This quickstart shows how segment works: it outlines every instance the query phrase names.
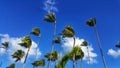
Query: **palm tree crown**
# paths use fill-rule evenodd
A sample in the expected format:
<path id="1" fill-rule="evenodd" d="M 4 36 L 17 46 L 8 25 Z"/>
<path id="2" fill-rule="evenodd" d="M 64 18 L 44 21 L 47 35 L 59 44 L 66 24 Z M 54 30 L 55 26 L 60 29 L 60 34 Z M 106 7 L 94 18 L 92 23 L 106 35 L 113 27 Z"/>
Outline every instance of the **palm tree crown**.
<path id="1" fill-rule="evenodd" d="M 40 35 L 40 29 L 36 27 L 37 28 L 33 28 L 31 34 L 32 34 L 39 37 Z"/>
<path id="2" fill-rule="evenodd" d="M 15 62 L 20 61 L 23 57 L 25 53 L 25 52 L 21 50 L 17 50 L 12 56 L 14 58 L 16 58 Z"/>
<path id="3" fill-rule="evenodd" d="M 7 68 L 15 68 L 15 64 L 11 64 L 10 66 L 6 67 Z"/>
<path id="4" fill-rule="evenodd" d="M 91 18 L 93 19 L 89 19 L 86 23 L 88 26 L 95 27 L 96 25 L 96 18 Z"/>
<path id="5" fill-rule="evenodd" d="M 48 13 L 50 14 L 45 15 L 44 21 L 49 22 L 50 22 L 53 23 L 51 22 L 56 23 L 56 18 L 54 14 L 52 13 Z"/>

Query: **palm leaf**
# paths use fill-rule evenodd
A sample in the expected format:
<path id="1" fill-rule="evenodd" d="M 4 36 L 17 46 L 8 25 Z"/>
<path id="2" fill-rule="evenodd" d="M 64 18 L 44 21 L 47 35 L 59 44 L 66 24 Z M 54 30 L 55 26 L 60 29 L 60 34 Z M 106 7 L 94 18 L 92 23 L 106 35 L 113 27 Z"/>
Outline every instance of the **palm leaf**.
<path id="1" fill-rule="evenodd" d="M 40 35 L 40 29 L 38 28 L 33 28 L 31 34 L 35 35 L 39 37 Z"/>
<path id="2" fill-rule="evenodd" d="M 6 67 L 7 68 L 15 68 L 15 64 L 11 64 L 10 66 Z"/>
<path id="3" fill-rule="evenodd" d="M 60 44 L 61 42 L 61 41 L 60 37 L 57 37 L 54 41 L 55 43 Z"/>
<path id="4" fill-rule="evenodd" d="M 81 46 L 88 46 L 88 42 L 87 41 L 83 41 Z"/>
<path id="5" fill-rule="evenodd" d="M 6 48 L 10 47 L 9 46 L 9 42 L 5 42 L 1 44 Z"/>
<path id="6" fill-rule="evenodd" d="M 53 23 L 51 22 L 55 23 L 56 22 L 56 18 L 54 14 L 52 13 L 48 13 L 50 14 L 45 15 L 44 21 L 49 22 L 50 22 Z"/>
<path id="7" fill-rule="evenodd" d="M 96 26 L 96 18 L 91 18 L 93 19 L 89 19 L 86 23 L 87 25 L 92 27 L 95 26 Z"/>

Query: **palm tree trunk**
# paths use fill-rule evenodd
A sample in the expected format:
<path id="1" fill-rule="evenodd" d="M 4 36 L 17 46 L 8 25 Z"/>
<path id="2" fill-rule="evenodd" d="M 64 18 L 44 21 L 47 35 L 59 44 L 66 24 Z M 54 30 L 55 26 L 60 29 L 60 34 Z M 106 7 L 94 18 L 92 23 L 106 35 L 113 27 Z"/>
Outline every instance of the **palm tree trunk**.
<path id="1" fill-rule="evenodd" d="M 89 62 L 90 68 L 92 68 L 92 65 L 90 63 L 91 62 L 90 58 L 89 49 L 87 45 L 87 50 L 89 61 L 88 59 Z"/>
<path id="2" fill-rule="evenodd" d="M 98 44 L 102 58 L 103 64 L 104 64 L 104 68 L 107 68 L 106 63 L 102 49 L 100 40 L 96 27 L 94 27 L 94 28 L 96 35 L 98 43 Z"/>
<path id="3" fill-rule="evenodd" d="M 30 50 L 30 48 L 29 46 L 27 53 L 24 61 L 23 66 L 22 68 L 25 68 L 25 64 L 27 60 L 28 55 Z"/>
<path id="4" fill-rule="evenodd" d="M 75 53 L 73 56 L 73 68 L 75 68 L 75 64 L 74 66 L 75 60 Z M 73 38 L 74 42 L 73 43 L 73 49 L 75 46 L 75 35 Z"/>
<path id="5" fill-rule="evenodd" d="M 81 58 L 80 68 L 82 68 L 82 66 L 83 60 Z"/>
<path id="6" fill-rule="evenodd" d="M 76 60 L 76 68 L 78 68 L 78 60 Z"/>
<path id="7" fill-rule="evenodd" d="M 50 68 L 50 59 L 48 62 L 48 68 Z"/>

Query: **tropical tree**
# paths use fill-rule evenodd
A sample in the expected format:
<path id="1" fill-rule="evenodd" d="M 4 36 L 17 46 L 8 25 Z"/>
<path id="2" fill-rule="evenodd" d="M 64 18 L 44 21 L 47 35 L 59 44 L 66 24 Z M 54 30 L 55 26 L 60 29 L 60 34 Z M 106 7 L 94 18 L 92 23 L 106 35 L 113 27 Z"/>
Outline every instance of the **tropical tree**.
<path id="1" fill-rule="evenodd" d="M 54 51 L 54 40 L 56 33 L 56 18 L 55 14 L 51 12 L 52 13 L 50 13 L 46 15 L 45 16 L 44 21 L 47 22 L 55 24 L 54 25 L 54 31 L 52 43 L 52 48 L 51 53 Z M 50 63 L 51 60 L 48 62 Z M 50 67 L 51 66 L 47 67 L 50 68 Z M 49 58 L 51 59 L 51 57 Z M 51 55 L 52 54 L 50 54 L 50 55 Z"/>
<path id="2" fill-rule="evenodd" d="M 88 59 L 90 66 L 90 68 L 92 68 L 90 63 L 91 61 L 90 60 L 90 56 L 89 52 L 88 43 L 86 40 L 84 40 L 81 45 L 81 46 L 85 46 L 87 49 L 88 57 L 89 61 Z"/>
<path id="3" fill-rule="evenodd" d="M 81 46 L 75 46 L 70 53 L 70 59 L 73 60 L 74 60 L 74 56 L 75 54 L 76 67 L 77 68 L 78 68 L 78 60 L 81 59 L 81 67 L 79 68 L 82 68 L 82 60 L 84 56 L 84 54 L 81 48 L 79 47 Z"/>
<path id="4" fill-rule="evenodd" d="M 21 60 L 23 57 L 25 53 L 25 52 L 21 50 L 16 50 L 18 51 L 14 52 L 14 55 L 13 53 L 12 58 L 15 58 L 16 59 L 15 62 L 21 61 Z M 20 68 L 19 65 L 18 68 Z"/>
<path id="5" fill-rule="evenodd" d="M 11 64 L 10 66 L 6 67 L 7 68 L 15 68 L 15 64 Z"/>
<path id="6" fill-rule="evenodd" d="M 25 63 L 26 63 L 29 52 L 32 45 L 32 41 L 30 37 L 31 36 L 27 36 L 21 39 L 21 41 L 23 42 L 18 44 L 24 47 L 29 49 L 28 50 L 23 64 L 23 68 L 25 68 Z"/>
<path id="7" fill-rule="evenodd" d="M 5 42 L 3 43 L 2 44 L 3 47 L 0 47 L 0 48 L 4 48 L 5 50 L 5 55 L 9 46 L 9 42 Z M 4 56 L 2 54 L 2 59 L 0 65 L 1 68 L 2 62 L 4 59 L 3 60 Z"/>
<path id="8" fill-rule="evenodd" d="M 58 52 L 56 51 L 51 52 L 53 53 L 48 53 L 44 56 L 48 59 L 48 68 L 50 67 L 50 61 L 51 61 L 55 62 L 55 66 L 56 64 L 56 60 L 58 60 Z"/>
<path id="9" fill-rule="evenodd" d="M 93 19 L 89 19 L 86 23 L 88 26 L 93 27 L 95 32 L 98 43 L 98 47 L 99 47 L 102 58 L 103 64 L 104 64 L 104 68 L 107 68 L 106 62 L 104 56 L 102 49 L 101 43 L 100 40 L 97 29 L 96 28 L 96 18 L 91 18 Z"/>
<path id="10" fill-rule="evenodd" d="M 46 66 L 45 61 L 46 60 L 42 59 L 39 61 L 34 61 L 32 64 L 33 66 L 37 68 L 37 67 L 42 66 L 45 68 L 45 64 Z"/>
<path id="11" fill-rule="evenodd" d="M 69 60 L 70 56 L 69 58 L 69 53 L 68 53 L 64 54 L 64 56 L 62 58 L 55 67 L 56 68 L 65 68 L 66 65 Z"/>
<path id="12" fill-rule="evenodd" d="M 36 53 L 35 60 L 37 59 L 38 52 L 37 54 L 38 50 L 38 48 L 40 40 L 40 29 L 36 27 L 37 28 L 33 28 L 31 34 L 32 34 L 38 37 L 38 41 L 36 49 Z"/>
<path id="13" fill-rule="evenodd" d="M 73 26 L 67 25 L 65 29 L 64 29 L 62 33 L 62 37 L 64 38 L 68 37 L 69 38 L 73 37 L 74 42 L 73 43 L 73 49 L 75 46 L 75 33 L 73 28 L 71 27 Z M 74 64 L 75 62 L 75 55 L 73 55 L 73 68 L 75 68 Z"/>

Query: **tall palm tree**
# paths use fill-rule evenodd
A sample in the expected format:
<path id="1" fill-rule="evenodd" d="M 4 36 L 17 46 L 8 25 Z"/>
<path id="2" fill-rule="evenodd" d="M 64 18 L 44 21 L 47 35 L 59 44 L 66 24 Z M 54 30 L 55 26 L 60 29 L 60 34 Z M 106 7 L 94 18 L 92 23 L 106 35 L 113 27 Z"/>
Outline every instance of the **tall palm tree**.
<path id="1" fill-rule="evenodd" d="M 13 53 L 12 58 L 16 58 L 15 62 L 19 62 L 18 61 L 20 62 L 23 57 L 25 53 L 25 52 L 21 50 L 16 50 L 18 51 L 14 52 L 14 55 Z M 20 68 L 19 65 L 18 68 Z"/>
<path id="2" fill-rule="evenodd" d="M 32 34 L 38 37 L 38 41 L 36 49 L 36 53 L 35 60 L 37 59 L 37 54 L 38 56 L 37 51 L 38 53 L 38 48 L 40 40 L 40 29 L 36 27 L 37 28 L 33 28 L 31 34 Z"/>
<path id="3" fill-rule="evenodd" d="M 4 46 L 2 47 L 0 47 L 0 48 L 4 48 L 5 50 L 5 55 L 9 46 L 9 42 L 5 42 L 1 44 Z M 2 62 L 4 60 L 4 56 L 2 54 L 2 59 L 0 65 L 1 68 Z"/>
<path id="4" fill-rule="evenodd" d="M 67 25 L 65 29 L 63 30 L 62 35 L 63 38 L 69 37 L 69 38 L 73 37 L 74 42 L 73 43 L 73 49 L 75 46 L 75 33 L 73 28 L 71 27 L 73 26 Z M 73 68 L 75 68 L 74 64 L 75 62 L 75 55 L 72 56 L 74 56 L 73 59 Z"/>
<path id="5" fill-rule="evenodd" d="M 56 64 L 56 60 L 58 60 L 58 52 L 56 51 L 51 52 L 53 53 L 48 53 L 44 56 L 48 59 L 48 68 L 50 67 L 50 61 L 51 61 L 55 62 L 55 66 Z"/>
<path id="6" fill-rule="evenodd" d="M 35 61 L 31 64 L 37 68 L 40 66 L 43 66 L 45 68 L 45 61 L 46 60 L 42 59 L 39 61 Z"/>
<path id="7" fill-rule="evenodd" d="M 104 64 L 104 68 L 107 68 L 106 62 L 104 56 L 102 49 L 102 48 L 100 40 L 96 27 L 96 18 L 91 18 L 93 19 L 89 19 L 86 23 L 88 26 L 93 27 L 95 32 L 98 43 L 98 47 L 99 47 L 102 58 L 103 64 Z"/>
<path id="8" fill-rule="evenodd" d="M 55 24 L 54 25 L 54 31 L 52 43 L 52 47 L 51 54 L 54 50 L 54 41 L 53 41 L 55 37 L 56 33 L 56 18 L 55 14 L 51 12 L 52 13 L 50 13 L 46 15 L 45 16 L 44 21 L 47 22 Z M 50 68 L 50 66 L 48 67 Z M 50 61 L 51 61 L 51 60 L 50 59 Z M 49 63 L 50 63 L 50 62 L 49 61 Z"/>
<path id="9" fill-rule="evenodd" d="M 116 46 L 115 44 L 115 47 L 120 48 L 120 40 Z"/>
<path id="10" fill-rule="evenodd" d="M 31 36 L 27 36 L 21 39 L 21 41 L 23 42 L 18 44 L 24 47 L 29 49 L 28 50 L 23 64 L 23 68 L 25 68 L 25 63 L 26 63 L 29 52 L 32 45 L 32 41 L 30 37 Z"/>
<path id="11" fill-rule="evenodd" d="M 81 59 L 82 60 L 84 56 L 84 54 L 81 48 L 79 47 L 81 46 L 75 46 L 70 53 L 70 59 L 73 60 L 74 60 L 74 56 L 75 54 L 76 67 L 77 68 L 78 68 L 78 60 Z M 82 68 L 82 62 L 81 64 L 81 68 Z"/>
<path id="12" fill-rule="evenodd" d="M 65 68 L 66 65 L 69 60 L 70 56 L 69 58 L 69 53 L 68 53 L 64 54 L 64 56 L 62 58 L 55 67 L 56 68 Z"/>
<path id="13" fill-rule="evenodd" d="M 7 68 L 15 68 L 15 64 L 11 64 L 10 66 L 6 67 Z"/>
<path id="14" fill-rule="evenodd" d="M 87 49 L 88 57 L 89 61 L 88 59 L 89 62 L 90 68 L 92 68 L 91 64 L 90 63 L 91 62 L 90 57 L 88 45 L 88 42 L 85 40 L 84 40 L 81 45 L 81 46 L 85 46 Z"/>

